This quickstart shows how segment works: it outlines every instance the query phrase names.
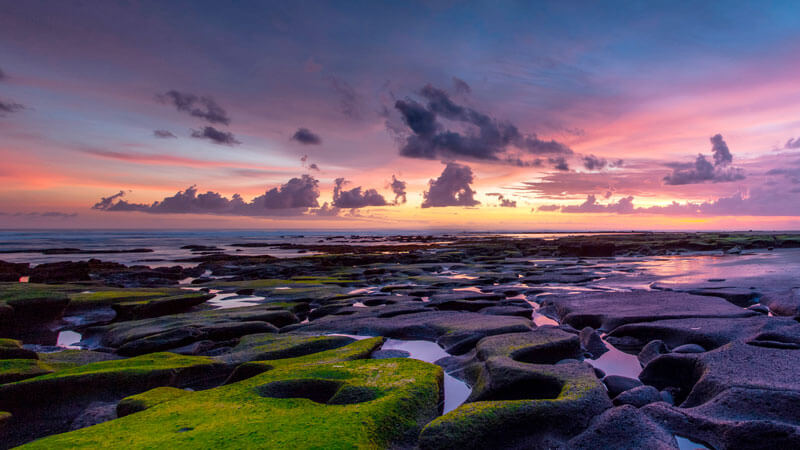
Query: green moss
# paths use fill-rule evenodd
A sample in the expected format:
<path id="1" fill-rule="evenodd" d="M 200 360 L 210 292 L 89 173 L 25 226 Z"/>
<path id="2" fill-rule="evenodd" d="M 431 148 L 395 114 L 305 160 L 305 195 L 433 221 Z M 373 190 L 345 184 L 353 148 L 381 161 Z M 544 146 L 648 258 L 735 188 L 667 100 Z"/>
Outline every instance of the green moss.
<path id="1" fill-rule="evenodd" d="M 39 355 L 40 360 L 56 370 L 64 370 L 69 369 L 96 362 L 123 359 L 113 354 L 84 350 L 72 349 L 68 349 L 62 351 L 50 353 L 43 353 Z"/>
<path id="2" fill-rule="evenodd" d="M 87 292 L 82 292 L 70 294 L 71 304 L 74 307 L 94 307 L 104 305 L 110 305 L 115 303 L 133 300 L 140 300 L 157 298 L 180 294 L 185 292 L 178 289 L 114 289 L 112 290 L 103 290 Z"/>
<path id="3" fill-rule="evenodd" d="M 193 394 L 192 391 L 170 387 L 159 387 L 142 393 L 124 398 L 117 404 L 117 415 L 121 417 L 137 412 L 143 411 L 157 405 Z"/>
<path id="4" fill-rule="evenodd" d="M 241 362 L 259 360 L 270 360 L 302 356 L 336 348 L 344 346 L 354 341 L 354 339 L 342 336 L 314 336 L 283 334 L 255 334 L 242 337 L 230 354 L 224 356 L 224 361 L 236 361 Z"/>
<path id="5" fill-rule="evenodd" d="M 145 375 L 152 372 L 162 370 L 171 370 L 215 363 L 211 358 L 198 356 L 187 356 L 164 352 L 159 352 L 126 359 L 96 362 L 38 377 L 27 382 L 47 380 L 59 378 L 80 377 L 88 375 L 117 374 L 132 376 L 139 375 Z"/>
<path id="6" fill-rule="evenodd" d="M 422 424 L 437 414 L 442 373 L 438 366 L 410 359 L 365 360 L 351 358 L 364 355 L 383 340 L 379 338 L 359 341 L 347 346 L 313 355 L 271 362 L 271 370 L 240 382 L 188 395 L 155 405 L 145 411 L 81 430 L 45 438 L 27 444 L 26 448 L 119 448 L 193 447 L 210 448 L 385 448 L 399 442 L 412 443 Z"/>
<path id="7" fill-rule="evenodd" d="M 49 366 L 41 361 L 34 359 L 6 359 L 0 361 L 0 384 L 10 383 L 39 376 L 53 372 L 53 368 Z"/>

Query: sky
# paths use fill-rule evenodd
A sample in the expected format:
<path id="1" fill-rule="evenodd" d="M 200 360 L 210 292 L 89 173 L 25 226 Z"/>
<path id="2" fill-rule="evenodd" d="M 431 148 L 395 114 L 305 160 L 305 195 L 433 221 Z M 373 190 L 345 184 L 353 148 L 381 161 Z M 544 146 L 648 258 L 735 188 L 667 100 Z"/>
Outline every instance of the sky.
<path id="1" fill-rule="evenodd" d="M 547 230 L 800 229 L 800 6 L 795 2 L 694 2 L 334 1 L 48 1 L 0 2 L 0 228 L 163 228 Z"/>

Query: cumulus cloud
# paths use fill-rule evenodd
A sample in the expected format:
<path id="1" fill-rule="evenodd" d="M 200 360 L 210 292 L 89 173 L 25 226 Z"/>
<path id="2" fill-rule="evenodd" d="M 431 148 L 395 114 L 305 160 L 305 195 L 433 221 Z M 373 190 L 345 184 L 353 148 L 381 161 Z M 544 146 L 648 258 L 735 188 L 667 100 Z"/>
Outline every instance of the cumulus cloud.
<path id="1" fill-rule="evenodd" d="M 205 120 L 213 124 L 219 124 L 230 125 L 230 120 L 226 111 L 210 97 L 206 96 L 200 96 L 193 94 L 175 90 L 171 90 L 156 96 L 159 101 L 165 104 L 171 104 L 175 106 L 177 110 Z"/>
<path id="2" fill-rule="evenodd" d="M 731 195 L 704 202 L 686 202 L 682 203 L 674 201 L 669 205 L 645 207 L 634 207 L 632 195 L 607 204 L 599 204 L 594 195 L 588 195 L 586 201 L 579 205 L 545 205 L 539 207 L 538 211 L 560 211 L 564 213 L 597 213 L 642 214 L 692 216 L 698 215 L 715 216 L 800 216 L 800 190 L 770 189 L 758 188 L 745 192 L 737 192 Z"/>
<path id="3" fill-rule="evenodd" d="M 800 148 L 800 138 L 791 138 L 786 142 L 784 147 L 787 149 L 796 149 Z"/>
<path id="4" fill-rule="evenodd" d="M 371 206 L 387 206 L 385 198 L 374 189 L 368 189 L 362 192 L 361 186 L 348 190 L 344 190 L 343 186 L 348 183 L 344 178 L 336 178 L 333 194 L 333 206 L 338 208 L 349 209 L 361 208 Z"/>
<path id="5" fill-rule="evenodd" d="M 111 196 L 102 198 L 92 209 L 115 212 L 134 211 L 157 214 L 180 214 L 185 213 L 253 216 L 290 215 L 306 213 L 309 208 L 319 207 L 317 200 L 319 196 L 318 181 L 309 175 L 303 175 L 298 178 L 293 178 L 281 186 L 272 188 L 249 202 L 244 201 L 239 194 L 234 194 L 230 199 L 216 192 L 198 193 L 196 187 L 192 186 L 171 196 L 149 204 L 130 203 L 122 199 L 125 193 L 121 191 Z"/>
<path id="6" fill-rule="evenodd" d="M 167 130 L 159 129 L 153 131 L 153 135 L 158 138 L 176 138 L 176 136 L 171 132 Z"/>
<path id="7" fill-rule="evenodd" d="M 741 180 L 745 178 L 741 169 L 727 166 L 732 162 L 733 158 L 727 145 L 720 134 L 718 134 L 710 138 L 712 144 L 713 164 L 702 154 L 698 154 L 694 164 L 674 163 L 669 165 L 674 169 L 672 173 L 664 177 L 665 184 L 670 185 L 681 185 L 702 183 L 710 181 L 715 183 Z"/>
<path id="8" fill-rule="evenodd" d="M 403 204 L 407 202 L 406 182 L 399 180 L 392 174 L 392 181 L 390 185 L 392 191 L 395 195 L 393 204 Z"/>
<path id="9" fill-rule="evenodd" d="M 473 181 L 473 174 L 471 169 L 467 166 L 454 163 L 448 163 L 442 173 L 437 179 L 429 181 L 429 188 L 424 194 L 423 208 L 434 207 L 459 206 L 475 206 L 481 203 L 474 199 L 475 192 L 470 186 Z"/>
<path id="10" fill-rule="evenodd" d="M 315 163 L 309 163 L 308 161 L 309 159 L 308 155 L 304 155 L 300 158 L 302 166 L 303 167 L 309 169 L 309 170 L 320 171 L 320 170 L 319 166 Z"/>
<path id="11" fill-rule="evenodd" d="M 522 134 L 514 124 L 495 119 L 474 109 L 456 104 L 444 90 L 427 85 L 418 93 L 425 99 L 426 105 L 412 99 L 396 100 L 395 106 L 408 130 L 402 130 L 407 134 L 401 137 L 400 155 L 413 158 L 432 159 L 451 159 L 489 161 L 520 166 L 539 166 L 543 161 L 535 156 L 550 156 L 549 161 L 560 170 L 565 170 L 566 164 L 564 157 L 573 153 L 569 147 L 553 140 L 548 141 L 539 139 L 535 134 Z M 441 119 L 462 129 L 453 131 Z"/>
<path id="12" fill-rule="evenodd" d="M 310 210 L 309 213 L 313 215 L 325 217 L 331 217 L 338 216 L 340 212 L 340 208 L 333 206 L 329 205 L 326 201 L 322 206 L 322 207 Z"/>
<path id="13" fill-rule="evenodd" d="M 503 194 L 499 193 L 489 193 L 485 195 L 492 196 L 496 196 L 500 202 L 498 206 L 503 207 L 510 207 L 514 208 L 517 206 L 517 202 L 508 198 L 506 198 Z"/>
<path id="14" fill-rule="evenodd" d="M 291 139 L 305 145 L 318 145 L 322 142 L 320 137 L 307 128 L 301 127 L 294 133 Z"/>
<path id="15" fill-rule="evenodd" d="M 205 139 L 210 141 L 216 144 L 233 146 L 241 143 L 235 137 L 232 133 L 219 130 L 211 126 L 206 126 L 201 130 L 192 130 L 191 136 L 194 138 Z"/>
<path id="16" fill-rule="evenodd" d="M 25 109 L 25 106 L 21 104 L 12 101 L 8 101 L 0 100 L 0 118 L 8 114 L 16 113 Z"/>

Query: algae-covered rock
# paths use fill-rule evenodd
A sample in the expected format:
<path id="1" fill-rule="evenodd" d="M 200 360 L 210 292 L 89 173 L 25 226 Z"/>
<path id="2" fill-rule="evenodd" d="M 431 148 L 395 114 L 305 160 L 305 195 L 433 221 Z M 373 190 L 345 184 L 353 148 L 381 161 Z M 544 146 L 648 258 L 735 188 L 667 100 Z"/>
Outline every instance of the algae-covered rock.
<path id="1" fill-rule="evenodd" d="M 29 324 L 44 323 L 60 317 L 63 313 L 70 300 L 60 287 L 51 288 L 47 286 L 23 283 L 14 283 L 0 286 L 0 334 L 8 329 L 24 327 Z"/>
<path id="2" fill-rule="evenodd" d="M 193 387 L 204 388 L 220 384 L 231 370 L 226 366 L 206 357 L 183 356 L 167 353 L 156 353 L 134 358 L 96 362 L 39 376 L 8 384 L 0 385 L 0 403 L 3 409 L 13 414 L 12 422 L 0 435 L 0 441 L 16 445 L 50 434 L 68 431 L 70 424 L 94 402 L 115 402 L 122 398 L 160 386 Z M 39 362 L 38 360 L 20 360 Z"/>
<path id="3" fill-rule="evenodd" d="M 231 349 L 230 353 L 224 354 L 217 357 L 219 360 L 231 363 L 237 363 L 260 360 L 269 360 L 291 358 L 320 352 L 344 346 L 356 340 L 345 336 L 322 336 L 287 334 L 273 334 L 253 334 L 242 337 L 237 345 Z"/>
<path id="4" fill-rule="evenodd" d="M 405 359 L 367 360 L 351 359 L 355 355 L 364 355 L 381 343 L 382 339 L 369 339 L 317 354 L 269 362 L 271 370 L 236 383 L 187 395 L 154 405 L 143 411 L 92 427 L 31 442 L 26 448 L 54 448 L 66 446 L 73 448 L 121 447 L 132 448 L 172 447 L 237 448 L 380 448 L 412 445 L 421 426 L 437 415 L 442 379 L 441 368 L 427 363 Z"/>
<path id="5" fill-rule="evenodd" d="M 51 367 L 39 360 L 35 359 L 4 359 L 0 361 L 0 384 L 10 383 L 26 379 L 35 377 L 53 372 Z"/>
<path id="6" fill-rule="evenodd" d="M 33 351 L 26 349 L 22 347 L 22 342 L 18 340 L 4 338 L 0 338 L 0 359 L 38 359 L 37 354 Z"/>
<path id="7" fill-rule="evenodd" d="M 145 392 L 124 398 L 116 405 L 116 413 L 119 418 L 133 413 L 142 411 L 149 408 L 162 403 L 180 398 L 193 393 L 193 391 L 171 387 L 159 387 Z"/>
<path id="8" fill-rule="evenodd" d="M 582 362 L 575 362 L 553 365 L 557 361 L 578 356 L 581 352 L 579 336 L 554 328 L 541 327 L 527 333 L 515 333 L 484 338 L 478 343 L 472 367 L 467 369 L 465 373 L 477 373 L 472 392 L 467 403 L 428 424 L 420 435 L 419 446 L 424 449 L 453 448 L 544 447 L 561 445 L 586 427 L 592 417 L 611 407 L 611 403 L 602 384 L 598 380 L 592 367 Z"/>

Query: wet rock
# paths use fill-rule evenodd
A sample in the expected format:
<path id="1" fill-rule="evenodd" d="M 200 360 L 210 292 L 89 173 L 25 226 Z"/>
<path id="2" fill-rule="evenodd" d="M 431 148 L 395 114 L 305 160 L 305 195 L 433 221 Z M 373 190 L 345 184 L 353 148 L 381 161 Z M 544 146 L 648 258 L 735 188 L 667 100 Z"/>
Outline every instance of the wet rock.
<path id="1" fill-rule="evenodd" d="M 378 359 L 401 358 L 406 358 L 410 357 L 410 353 L 406 351 L 394 349 L 390 349 L 388 350 L 378 350 L 372 354 L 372 359 Z"/>
<path id="2" fill-rule="evenodd" d="M 655 358 L 659 355 L 669 353 L 669 349 L 663 341 L 657 339 L 652 341 L 645 345 L 642 349 L 637 357 L 642 366 L 646 365 Z"/>
<path id="3" fill-rule="evenodd" d="M 792 316 L 790 317 L 800 316 L 800 288 L 795 288 L 783 291 L 766 293 L 760 300 L 760 302 L 768 307 L 773 314 L 781 316 Z"/>
<path id="4" fill-rule="evenodd" d="M 29 281 L 32 283 L 62 283 L 69 282 L 88 281 L 91 279 L 89 273 L 89 263 L 85 261 L 75 262 L 68 261 L 66 262 L 60 262 L 40 264 L 30 270 Z"/>
<path id="5" fill-rule="evenodd" d="M 495 315 L 512 316 L 516 316 L 520 317 L 531 318 L 532 310 L 529 306 L 528 308 L 515 306 L 491 306 L 478 310 L 482 314 Z"/>
<path id="6" fill-rule="evenodd" d="M 184 346 L 190 343 L 207 339 L 214 341 L 224 340 L 256 333 L 278 333 L 278 328 L 266 322 L 256 321 L 245 321 L 243 322 L 218 323 L 201 326 L 189 326 L 176 328 L 160 333 L 152 334 L 142 338 L 128 341 L 117 349 L 117 353 L 124 356 L 134 356 L 154 352 L 167 350 Z"/>
<path id="7" fill-rule="evenodd" d="M 0 260 L 0 282 L 15 282 L 19 281 L 21 277 L 28 275 L 30 270 L 29 263 L 12 263 Z"/>
<path id="8" fill-rule="evenodd" d="M 640 380 L 617 375 L 609 375 L 602 379 L 608 390 L 608 395 L 613 399 L 622 393 L 629 390 L 639 387 L 643 385 Z"/>
<path id="9" fill-rule="evenodd" d="M 592 327 L 584 327 L 580 332 L 580 338 L 581 344 L 585 350 L 592 354 L 593 358 L 598 358 L 609 350 L 598 333 Z"/>
<path id="10" fill-rule="evenodd" d="M 756 302 L 761 295 L 759 292 L 750 289 L 740 288 L 709 288 L 707 289 L 696 289 L 687 291 L 691 294 L 696 295 L 710 296 L 723 298 L 733 304 L 740 307 L 747 307 Z"/>
<path id="11" fill-rule="evenodd" d="M 594 242 L 568 243 L 565 242 L 558 245 L 558 252 L 560 256 L 585 257 L 607 257 L 614 256 L 616 249 L 614 243 Z"/>
<path id="12" fill-rule="evenodd" d="M 463 354 L 470 350 L 483 337 L 500 334 L 529 331 L 532 325 L 527 318 L 508 316 L 497 316 L 468 312 L 446 311 L 436 311 L 429 308 L 421 310 L 394 305 L 374 310 L 368 308 L 353 308 L 362 310 L 346 316 L 326 316 L 310 323 L 290 327 L 294 331 L 320 333 L 324 332 L 335 333 L 383 336 L 400 339 L 419 339 L 435 341 L 450 354 Z"/>
<path id="13" fill-rule="evenodd" d="M 632 292 L 595 293 L 567 296 L 548 296 L 542 300 L 543 309 L 539 312 L 546 314 L 554 314 L 561 321 L 579 329 L 587 326 L 612 332 L 615 328 L 631 323 L 683 318 L 734 318 L 754 316 L 756 313 L 739 308 L 720 298 L 700 296 L 676 292 L 650 291 L 636 291 Z"/>
<path id="14" fill-rule="evenodd" d="M 748 306 L 747 309 L 758 313 L 766 315 L 770 313 L 770 309 L 765 305 L 761 304 L 756 304 L 754 305 Z"/>
<path id="15" fill-rule="evenodd" d="M 627 405 L 609 409 L 593 420 L 588 429 L 568 442 L 568 449 L 596 449 L 600 448 L 627 449 L 633 450 L 638 449 L 678 449 L 678 444 L 672 434 L 632 406 Z"/>
<path id="16" fill-rule="evenodd" d="M 749 339 L 762 334 L 775 332 L 786 336 L 797 335 L 800 340 L 800 324 L 788 318 L 766 317 L 762 315 L 754 315 L 750 317 L 733 319 L 725 318 L 693 318 L 662 320 L 628 324 L 619 327 L 610 332 L 605 339 L 613 345 L 624 344 L 633 348 L 640 348 L 652 340 L 661 340 L 668 346 L 672 348 L 687 344 L 696 344 L 706 349 L 714 349 L 738 339 Z"/>
<path id="17" fill-rule="evenodd" d="M 695 344 L 685 344 L 674 348 L 671 352 L 678 353 L 702 353 L 706 351 L 702 346 Z"/>
<path id="18" fill-rule="evenodd" d="M 616 405 L 631 405 L 638 408 L 651 403 L 662 401 L 661 393 L 655 388 L 651 386 L 642 385 L 622 392 L 613 399 L 613 403 Z"/>

